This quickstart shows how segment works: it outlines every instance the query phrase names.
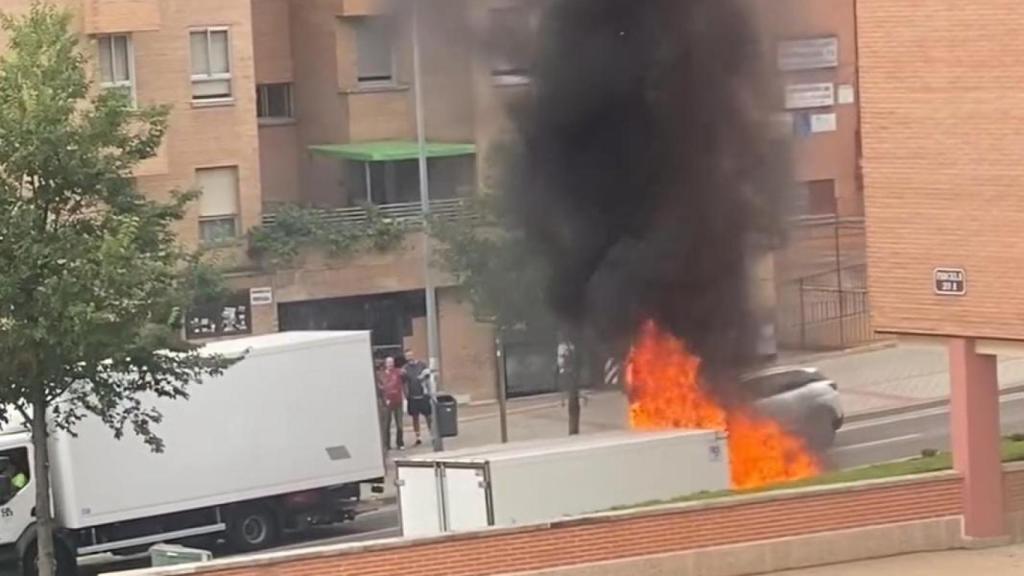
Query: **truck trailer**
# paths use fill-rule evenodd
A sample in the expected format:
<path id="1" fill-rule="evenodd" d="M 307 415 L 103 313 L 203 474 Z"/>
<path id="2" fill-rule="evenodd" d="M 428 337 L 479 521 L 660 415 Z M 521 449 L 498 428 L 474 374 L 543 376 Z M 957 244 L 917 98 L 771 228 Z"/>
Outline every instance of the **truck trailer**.
<path id="1" fill-rule="evenodd" d="M 211 343 L 202 348 L 205 354 L 244 358 L 221 374 L 189 388 L 189 400 L 151 399 L 164 418 L 154 429 L 165 445 L 164 453 L 156 453 L 129 432 L 120 441 L 98 418 L 90 416 L 78 425 L 74 436 L 58 431 L 50 438 L 51 476 L 59 562 L 73 562 L 77 557 L 102 553 L 133 554 L 159 543 L 203 543 L 224 538 L 237 550 L 248 551 L 272 546 L 282 532 L 352 519 L 363 483 L 381 482 L 385 474 L 369 332 L 292 332 Z M 34 457 L 28 429 L 15 426 L 0 431 L 0 457 L 19 465 L 29 475 L 28 484 L 18 490 L 8 483 L 0 505 L 0 556 L 6 565 L 20 565 L 26 573 L 34 573 L 35 543 L 35 479 L 31 477 Z"/>
<path id="2" fill-rule="evenodd" d="M 646 502 L 669 499 L 699 492 L 725 490 L 730 486 L 726 436 L 715 430 L 658 432 L 616 432 L 475 448 L 396 460 L 402 535 L 416 537 L 549 521 Z"/>

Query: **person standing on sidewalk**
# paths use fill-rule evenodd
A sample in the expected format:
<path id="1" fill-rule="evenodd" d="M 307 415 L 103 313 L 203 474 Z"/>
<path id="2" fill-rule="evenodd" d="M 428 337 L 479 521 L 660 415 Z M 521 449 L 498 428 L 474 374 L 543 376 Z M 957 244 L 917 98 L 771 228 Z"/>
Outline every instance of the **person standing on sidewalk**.
<path id="1" fill-rule="evenodd" d="M 390 429 L 393 420 L 395 428 L 395 447 L 399 450 L 404 450 L 403 427 L 404 423 L 402 414 L 405 384 L 402 370 L 395 366 L 395 357 L 386 357 L 384 369 L 381 375 L 381 387 L 385 403 L 386 421 L 386 438 L 388 451 L 392 448 Z"/>
<path id="2" fill-rule="evenodd" d="M 405 380 L 408 413 L 412 420 L 415 437 L 415 446 L 422 445 L 420 421 L 420 416 L 424 417 L 428 429 L 433 435 L 432 420 L 432 410 L 429 392 L 429 383 L 430 373 L 425 363 L 416 359 L 411 350 L 405 350 L 405 364 L 403 368 Z"/>

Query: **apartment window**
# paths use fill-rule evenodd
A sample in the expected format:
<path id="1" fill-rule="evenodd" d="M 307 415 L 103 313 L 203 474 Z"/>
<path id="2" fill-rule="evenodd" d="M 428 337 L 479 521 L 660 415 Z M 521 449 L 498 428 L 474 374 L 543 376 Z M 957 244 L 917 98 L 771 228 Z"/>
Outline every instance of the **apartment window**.
<path id="1" fill-rule="evenodd" d="M 100 84 L 102 88 L 123 91 L 129 98 L 134 98 L 134 67 L 132 45 L 130 35 L 105 35 L 97 38 L 100 73 Z"/>
<path id="2" fill-rule="evenodd" d="M 817 180 L 798 184 L 795 211 L 795 215 L 823 216 L 836 214 L 837 208 L 835 193 L 835 180 Z"/>
<path id="3" fill-rule="evenodd" d="M 195 101 L 228 99 L 232 97 L 229 32 L 227 28 L 208 28 L 190 31 L 192 96 Z"/>
<path id="4" fill-rule="evenodd" d="M 393 84 L 395 80 L 395 69 L 392 21 L 386 17 L 366 17 L 357 19 L 354 25 L 356 34 L 357 62 L 357 79 L 360 84 L 370 85 L 379 84 Z"/>
<path id="5" fill-rule="evenodd" d="M 491 61 L 492 74 L 497 82 L 522 82 L 528 80 L 529 72 L 528 48 L 531 30 L 530 13 L 521 7 L 494 9 L 490 11 L 491 33 L 493 43 Z"/>
<path id="6" fill-rule="evenodd" d="M 200 238 L 203 243 L 214 243 L 234 238 L 238 235 L 238 167 L 219 167 L 196 170 L 197 185 L 201 193 L 199 204 L 200 213 L 199 218 Z"/>
<path id="7" fill-rule="evenodd" d="M 353 161 L 347 164 L 351 185 L 349 199 L 352 205 L 367 203 L 378 205 L 387 205 L 419 202 L 420 197 L 418 164 L 414 159 L 390 162 L 372 162 L 368 163 Z M 473 196 L 476 188 L 476 167 L 475 156 L 446 157 L 428 159 L 428 175 L 432 200 L 441 200 Z"/>
<path id="8" fill-rule="evenodd" d="M 272 120 L 293 118 L 292 83 L 276 83 L 274 84 L 261 84 L 257 86 L 257 104 L 258 118 Z"/>

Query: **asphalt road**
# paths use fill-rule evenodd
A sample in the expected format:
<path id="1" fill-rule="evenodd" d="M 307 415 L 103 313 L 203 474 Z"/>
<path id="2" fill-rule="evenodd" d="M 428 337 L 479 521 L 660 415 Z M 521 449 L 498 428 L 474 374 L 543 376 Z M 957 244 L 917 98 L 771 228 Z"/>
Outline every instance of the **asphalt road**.
<path id="1" fill-rule="evenodd" d="M 849 468 L 917 456 L 925 449 L 950 450 L 949 407 L 944 406 L 902 414 L 849 423 L 840 430 L 834 447 L 831 452 L 832 464 L 838 468 Z M 1005 395 L 1001 399 L 1001 425 L 1004 434 L 1024 433 L 1024 391 Z"/>
<path id="2" fill-rule="evenodd" d="M 300 535 L 289 535 L 283 544 L 272 550 L 277 551 L 314 546 L 340 544 L 397 537 L 401 535 L 397 507 L 394 503 L 388 503 L 373 511 L 362 514 L 353 521 L 338 526 L 315 529 Z M 149 557 L 141 555 L 125 559 L 120 559 L 109 556 L 100 556 L 84 559 L 80 564 L 80 576 L 92 576 L 105 573 L 137 569 L 149 566 Z M 214 557 L 222 557 L 228 554 L 225 550 L 214 549 Z"/>
<path id="3" fill-rule="evenodd" d="M 836 444 L 829 454 L 831 467 L 850 468 L 917 456 L 925 449 L 949 450 L 949 406 L 943 406 L 849 423 L 840 430 Z M 352 522 L 335 527 L 318 529 L 299 536 L 293 536 L 276 550 L 286 550 L 304 547 L 339 544 L 396 537 L 400 536 L 398 512 L 395 504 L 383 504 L 381 508 L 364 514 Z M 1002 396 L 1001 422 L 1004 433 L 1024 433 L 1024 391 Z M 109 563 L 109 559 L 83 569 L 83 574 L 89 576 L 105 572 L 131 569 L 147 566 L 145 558 Z M 219 556 L 225 552 L 216 550 L 214 555 Z"/>

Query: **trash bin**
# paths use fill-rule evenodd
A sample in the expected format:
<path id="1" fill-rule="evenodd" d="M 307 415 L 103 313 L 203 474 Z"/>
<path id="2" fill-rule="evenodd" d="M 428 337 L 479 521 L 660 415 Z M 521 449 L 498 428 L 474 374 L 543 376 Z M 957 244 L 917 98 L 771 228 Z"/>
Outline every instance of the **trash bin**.
<path id="1" fill-rule="evenodd" d="M 454 437 L 458 435 L 458 405 L 456 400 L 452 395 L 442 394 L 436 397 L 436 408 L 435 425 L 439 434 L 443 438 Z"/>

